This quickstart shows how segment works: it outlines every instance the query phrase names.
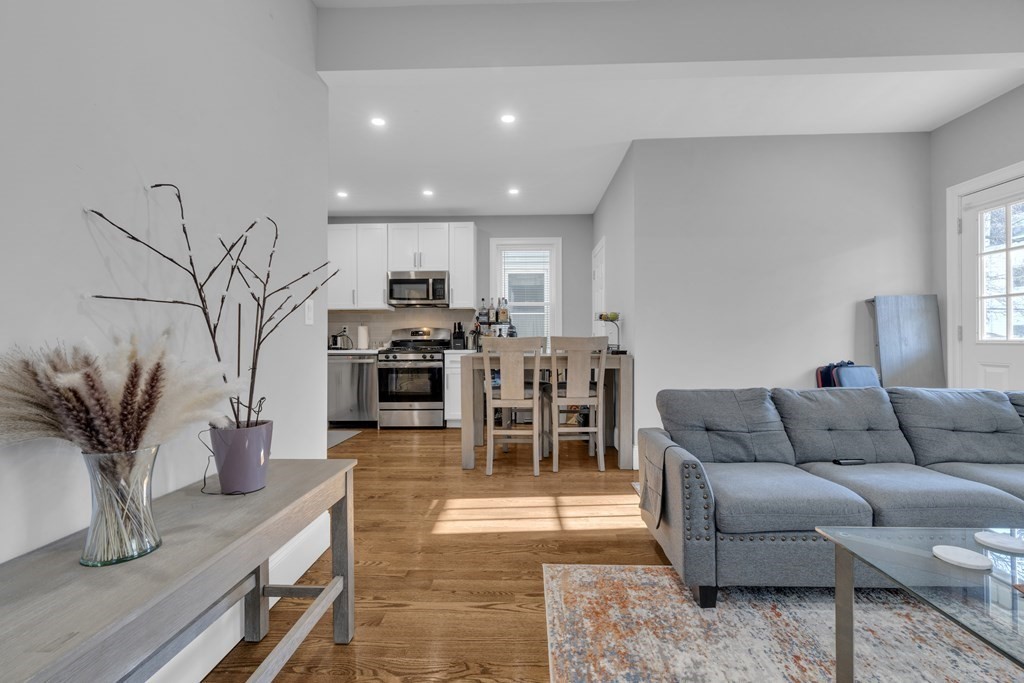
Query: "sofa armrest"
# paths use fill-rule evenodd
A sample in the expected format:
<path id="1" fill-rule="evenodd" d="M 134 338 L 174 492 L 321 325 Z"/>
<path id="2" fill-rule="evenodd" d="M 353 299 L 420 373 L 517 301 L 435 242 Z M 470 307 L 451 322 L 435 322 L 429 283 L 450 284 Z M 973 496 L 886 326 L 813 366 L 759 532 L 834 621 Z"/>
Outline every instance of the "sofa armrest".
<path id="1" fill-rule="evenodd" d="M 660 429 L 647 428 L 639 430 L 638 435 L 641 475 L 641 516 L 687 586 L 716 586 L 716 551 L 715 504 L 711 483 L 702 464 L 696 457 L 673 441 L 667 432 Z"/>

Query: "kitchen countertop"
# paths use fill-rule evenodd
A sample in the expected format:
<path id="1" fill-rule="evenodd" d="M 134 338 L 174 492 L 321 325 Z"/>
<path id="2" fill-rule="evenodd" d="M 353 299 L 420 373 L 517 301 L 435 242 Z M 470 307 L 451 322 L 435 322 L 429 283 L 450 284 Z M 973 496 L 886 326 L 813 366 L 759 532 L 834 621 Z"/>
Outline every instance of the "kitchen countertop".
<path id="1" fill-rule="evenodd" d="M 345 350 L 335 349 L 328 349 L 327 354 L 329 355 L 343 355 L 364 356 L 369 355 L 376 356 L 378 351 L 377 349 L 349 349 Z"/>
<path id="2" fill-rule="evenodd" d="M 465 354 L 475 353 L 477 350 L 465 349 L 448 349 L 443 352 L 446 354 L 458 355 Z"/>

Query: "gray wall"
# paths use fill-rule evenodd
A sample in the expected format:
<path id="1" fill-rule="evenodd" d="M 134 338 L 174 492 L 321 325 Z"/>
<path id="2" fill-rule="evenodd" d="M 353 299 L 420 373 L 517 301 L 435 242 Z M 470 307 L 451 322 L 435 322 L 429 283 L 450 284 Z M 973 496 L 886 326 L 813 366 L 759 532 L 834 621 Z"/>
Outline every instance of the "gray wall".
<path id="1" fill-rule="evenodd" d="M 933 291 L 939 294 L 944 320 L 947 294 L 947 235 L 946 190 L 950 187 L 1024 160 L 1024 85 L 931 132 L 931 208 Z"/>
<path id="2" fill-rule="evenodd" d="M 152 335 L 170 326 L 175 330 L 174 352 L 192 358 L 213 356 L 195 311 L 160 306 L 91 300 L 82 295 L 100 293 L 169 297 L 188 295 L 188 287 L 172 267 L 85 218 L 83 208 L 94 207 L 136 229 L 165 249 L 184 258 L 172 193 L 144 192 L 144 185 L 169 181 L 180 185 L 197 256 L 205 263 L 221 253 L 215 236 L 242 230 L 255 216 L 271 215 L 283 226 L 275 276 L 296 275 L 326 259 L 327 92 L 312 63 L 315 11 L 310 2 L 290 0 L 185 0 L 169 5 L 104 0 L 4 3 L 0 12 L 0 81 L 3 85 L 3 125 L 0 129 L 0 200 L 4 216 L 4 245 L 0 252 L 0 349 L 87 340 L 104 350 L 112 333 Z M 0 562 L 87 526 L 90 514 L 90 487 L 79 451 L 56 440 L 0 448 Z M 267 416 L 275 420 L 274 457 L 323 458 L 326 450 L 325 296 L 317 296 L 316 325 L 305 326 L 300 316 L 288 321 L 265 347 L 259 392 L 268 396 Z M 198 423 L 161 447 L 153 483 L 155 496 L 202 478 L 208 454 L 194 436 L 204 426 Z M 214 640 L 202 639 L 166 680 L 198 680 L 241 636 L 239 614 L 230 611 L 216 627 Z M 275 582 L 292 581 L 327 547 L 327 524 L 304 551 L 278 553 L 270 566 Z"/>
<path id="3" fill-rule="evenodd" d="M 439 216 L 419 217 L 331 217 L 329 223 L 467 222 L 475 222 L 477 229 L 477 299 L 490 296 L 490 239 L 499 238 L 562 237 L 563 334 L 590 336 L 591 332 L 591 255 L 594 238 L 593 217 L 588 215 L 554 215 L 550 216 L 469 216 L 447 217 Z"/>
<path id="4" fill-rule="evenodd" d="M 864 300 L 876 294 L 925 293 L 931 286 L 928 167 L 928 137 L 925 133 L 888 135 L 764 137 L 647 141 L 634 143 L 636 262 L 636 305 L 633 344 L 637 357 L 637 425 L 660 424 L 653 400 L 662 388 L 774 386 L 813 387 L 813 367 L 831 360 L 850 358 L 870 364 L 873 360 L 873 330 Z"/>
<path id="5" fill-rule="evenodd" d="M 636 305 L 636 274 L 635 173 L 634 150 L 636 143 L 632 144 L 594 213 L 594 248 L 603 238 L 605 242 L 605 310 L 619 312 L 622 319 L 620 326 L 622 336 L 621 345 L 627 349 L 633 349 Z M 609 331 L 609 335 L 614 338 L 614 332 Z"/>

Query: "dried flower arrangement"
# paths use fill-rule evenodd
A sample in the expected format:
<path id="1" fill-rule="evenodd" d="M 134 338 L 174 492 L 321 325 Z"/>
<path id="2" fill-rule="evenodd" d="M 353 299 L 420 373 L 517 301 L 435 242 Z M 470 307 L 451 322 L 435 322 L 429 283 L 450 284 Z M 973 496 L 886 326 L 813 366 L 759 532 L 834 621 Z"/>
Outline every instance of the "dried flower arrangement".
<path id="1" fill-rule="evenodd" d="M 70 441 L 81 448 L 89 471 L 93 497 L 93 516 L 81 562 L 87 565 L 104 565 L 135 558 L 154 550 L 161 543 L 150 510 L 152 467 L 158 446 L 187 425 L 217 414 L 216 408 L 231 392 L 218 367 L 179 363 L 166 353 L 166 336 L 144 350 L 134 341 L 116 341 L 112 350 L 101 356 L 81 347 L 58 346 L 37 351 L 14 350 L 0 356 L 0 439 L 11 442 L 42 438 L 55 438 Z"/>
<path id="2" fill-rule="evenodd" d="M 292 287 L 321 271 L 327 272 L 328 261 L 279 286 L 271 286 L 274 258 L 280 233 L 278 225 L 271 217 L 255 219 L 230 244 L 218 237 L 223 253 L 209 271 L 197 269 L 180 190 L 176 185 L 165 183 L 150 185 L 151 190 L 166 188 L 173 189 L 178 204 L 180 224 L 187 255 L 187 262 L 177 259 L 158 249 L 98 211 L 89 209 L 88 213 L 97 217 L 133 242 L 138 243 L 185 273 L 196 294 L 194 301 L 140 297 L 97 295 L 95 298 L 178 305 L 196 308 L 201 312 L 217 361 L 223 361 L 219 336 L 228 295 L 237 278 L 245 289 L 245 295 L 256 304 L 250 332 L 245 341 L 249 344 L 246 400 L 238 394 L 230 398 L 233 426 L 239 428 L 256 426 L 265 398 L 256 398 L 257 375 L 263 346 L 284 321 L 297 311 L 337 274 L 336 270 L 310 289 L 303 297 L 293 303 Z M 266 268 L 261 276 L 244 257 L 253 229 L 264 219 L 273 226 L 273 241 L 266 260 Z M 238 310 L 236 374 L 242 378 L 243 335 L 242 304 L 238 303 Z M 213 286 L 214 277 L 224 265 L 228 268 L 226 283 L 212 299 L 209 290 Z M 223 380 L 227 385 L 228 379 L 225 373 Z"/>
<path id="3" fill-rule="evenodd" d="M 143 446 L 163 443 L 186 425 L 216 415 L 216 405 L 230 395 L 230 388 L 223 383 L 219 367 L 180 363 L 166 353 L 166 335 L 147 349 L 140 349 L 136 341 L 115 341 L 114 349 L 102 356 L 78 346 L 69 349 L 59 346 L 36 351 L 17 349 L 0 356 L 0 439 L 10 442 L 42 438 L 56 438 L 70 441 L 87 453 L 115 453 L 133 451 Z"/>

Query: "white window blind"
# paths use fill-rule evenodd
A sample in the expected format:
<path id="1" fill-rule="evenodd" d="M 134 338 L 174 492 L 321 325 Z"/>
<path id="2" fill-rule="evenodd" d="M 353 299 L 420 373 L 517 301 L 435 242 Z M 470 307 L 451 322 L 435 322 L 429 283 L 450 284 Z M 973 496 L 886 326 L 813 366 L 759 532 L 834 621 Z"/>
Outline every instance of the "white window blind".
<path id="1" fill-rule="evenodd" d="M 561 334 L 561 322 L 557 296 L 560 247 L 554 240 L 525 242 L 518 240 L 497 240 L 492 240 L 492 272 L 495 276 L 492 293 L 496 299 L 503 298 L 508 300 L 511 319 L 521 337 L 533 336 L 548 337 Z"/>

